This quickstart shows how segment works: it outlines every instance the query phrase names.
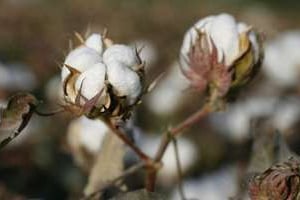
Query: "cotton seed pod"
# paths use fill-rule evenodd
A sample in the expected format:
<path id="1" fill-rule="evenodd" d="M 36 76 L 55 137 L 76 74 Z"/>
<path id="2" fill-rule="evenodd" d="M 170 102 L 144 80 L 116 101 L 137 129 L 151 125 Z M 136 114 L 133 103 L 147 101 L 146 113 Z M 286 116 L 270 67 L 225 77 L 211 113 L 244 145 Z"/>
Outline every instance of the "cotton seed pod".
<path id="1" fill-rule="evenodd" d="M 280 200 L 284 199 L 289 200 L 299 200 L 300 198 L 299 189 L 300 191 L 300 167 L 299 169 L 300 164 L 299 161 L 293 160 L 295 159 L 291 159 L 286 162 L 275 165 L 271 167 L 261 174 L 254 177 L 250 182 L 249 187 L 249 191 L 251 200 Z"/>
<path id="2" fill-rule="evenodd" d="M 182 70 L 185 75 L 190 81 L 192 86 L 201 92 L 207 91 L 210 96 L 213 91 L 217 92 L 217 96 L 222 97 L 226 96 L 229 92 L 231 90 L 239 88 L 243 86 L 251 80 L 259 69 L 262 57 L 262 51 L 260 39 L 257 33 L 249 26 L 243 23 L 237 22 L 230 14 L 221 14 L 219 15 L 207 17 L 199 21 L 191 28 L 187 32 L 184 37 L 183 44 L 181 48 L 181 60 Z"/>
<path id="3" fill-rule="evenodd" d="M 67 104 L 66 109 L 73 111 L 79 115 L 84 114 L 90 118 L 105 117 L 109 117 L 125 119 L 129 117 L 132 107 L 138 103 L 144 91 L 144 66 L 136 49 L 122 44 L 114 44 L 110 39 L 106 38 L 99 34 L 91 34 L 85 41 L 82 39 L 82 44 L 70 52 L 66 58 L 61 72 L 65 100 Z"/>

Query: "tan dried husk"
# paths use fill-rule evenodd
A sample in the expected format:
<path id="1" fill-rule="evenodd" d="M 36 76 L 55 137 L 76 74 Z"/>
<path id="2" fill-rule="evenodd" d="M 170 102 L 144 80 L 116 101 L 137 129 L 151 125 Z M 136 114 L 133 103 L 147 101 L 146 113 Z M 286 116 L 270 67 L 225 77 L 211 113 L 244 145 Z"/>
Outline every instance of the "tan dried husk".
<path id="1" fill-rule="evenodd" d="M 263 53 L 262 40 L 260 35 L 255 33 L 258 41 L 259 49 L 258 57 L 258 61 L 255 60 L 255 53 L 252 44 L 249 39 L 249 31 L 245 32 L 240 34 L 240 55 L 233 63 L 231 67 L 232 68 L 234 73 L 232 79 L 231 90 L 238 89 L 246 84 L 253 79 L 259 70 L 260 69 L 263 58 Z"/>
<path id="2" fill-rule="evenodd" d="M 261 174 L 254 177 L 250 182 L 249 187 L 249 191 L 251 200 L 300 200 L 300 193 L 299 195 L 300 187 L 300 162 L 293 159 L 291 159 L 286 162 L 275 165 L 271 167 Z"/>

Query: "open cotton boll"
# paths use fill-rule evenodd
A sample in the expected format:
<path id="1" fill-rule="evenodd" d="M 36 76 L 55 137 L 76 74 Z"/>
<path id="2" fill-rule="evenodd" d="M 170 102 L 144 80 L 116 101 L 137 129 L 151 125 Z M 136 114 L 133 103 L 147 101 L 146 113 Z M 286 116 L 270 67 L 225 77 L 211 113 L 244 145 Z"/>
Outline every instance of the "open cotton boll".
<path id="1" fill-rule="evenodd" d="M 102 62 L 102 58 L 98 52 L 93 49 L 89 48 L 85 46 L 81 46 L 71 51 L 66 58 L 64 63 L 81 72 L 85 71 L 92 66 L 97 63 Z M 70 73 L 68 68 L 64 66 L 63 65 L 62 72 L 62 80 L 64 80 L 69 74 Z"/>
<path id="2" fill-rule="evenodd" d="M 104 45 L 103 44 L 103 39 L 101 35 L 99 34 L 94 33 L 92 34 L 86 39 L 85 44 L 88 47 L 95 50 L 96 51 L 100 54 L 104 53 L 103 52 Z"/>
<path id="3" fill-rule="evenodd" d="M 226 167 L 222 169 L 215 172 L 211 174 L 208 174 L 203 177 L 196 179 L 191 180 L 187 180 L 183 182 L 183 187 L 187 199 L 192 199 L 215 200 L 221 200 L 228 199 L 236 194 L 238 187 L 237 182 L 238 176 L 237 171 L 235 167 Z M 178 191 L 174 191 L 171 200 L 182 200 L 178 192 Z"/>
<path id="4" fill-rule="evenodd" d="M 155 89 L 151 92 L 146 100 L 146 103 L 149 109 L 155 113 L 161 115 L 165 115 L 170 114 L 176 110 L 180 104 L 184 99 L 184 92 L 189 86 L 189 82 L 184 76 L 181 72 L 180 69 L 178 62 L 174 62 L 172 66 L 171 65 L 170 70 L 165 76 L 158 84 Z"/>
<path id="5" fill-rule="evenodd" d="M 108 67 L 116 62 L 117 62 L 130 68 L 134 70 L 136 70 L 136 66 L 137 68 L 139 64 L 141 64 L 138 56 L 134 48 L 124 45 L 119 44 L 115 44 L 106 49 L 106 50 L 103 55 L 103 60 L 104 62 Z"/>
<path id="6" fill-rule="evenodd" d="M 62 87 L 64 94 L 64 106 L 76 115 L 85 115 L 89 118 L 95 118 L 102 117 L 113 118 L 116 120 L 124 120 L 129 118 L 133 107 L 136 106 L 144 91 L 144 66 L 136 50 L 128 46 L 119 44 L 114 45 L 111 39 L 104 37 L 99 34 L 92 34 L 87 39 L 84 44 L 73 50 L 69 54 L 66 58 L 61 74 L 62 80 Z M 76 101 L 79 96 L 80 102 Z M 106 109 L 102 109 L 104 105 Z"/>
<path id="7" fill-rule="evenodd" d="M 90 67 L 90 68 L 79 75 L 76 81 L 75 86 L 76 91 L 81 91 L 82 96 L 88 99 L 92 99 L 94 97 L 102 91 L 103 93 L 102 97 L 104 97 L 106 92 L 105 89 L 105 84 L 106 66 L 102 63 L 97 63 Z M 101 98 L 100 101 L 102 100 Z"/>
<path id="8" fill-rule="evenodd" d="M 142 87 L 140 78 L 138 74 L 129 68 L 125 65 L 118 62 L 111 62 L 107 67 L 107 78 L 109 82 L 113 87 L 113 89 L 118 97 L 126 97 L 127 100 L 128 98 L 128 103 L 131 104 L 135 103 L 135 102 L 141 93 L 142 91 Z"/>
<path id="9" fill-rule="evenodd" d="M 291 32 L 286 32 L 279 35 L 275 39 L 270 41 L 266 44 L 265 51 L 264 67 L 263 68 L 264 72 L 271 81 L 276 85 L 284 87 L 290 87 L 295 86 L 299 83 L 300 69 L 300 53 L 299 49 L 300 43 L 300 31 L 289 31 Z"/>
<path id="10" fill-rule="evenodd" d="M 177 179 L 177 169 L 175 153 L 173 144 L 170 144 L 167 149 L 162 159 L 163 164 L 163 168 L 160 170 L 158 178 L 161 183 L 165 185 L 169 185 L 170 184 Z M 187 172 L 197 159 L 197 151 L 195 145 L 190 141 L 181 137 L 177 141 L 182 170 L 183 173 Z M 139 139 L 138 146 L 142 147 L 143 151 L 149 155 L 154 156 L 159 146 L 161 138 L 159 137 L 142 135 Z"/>

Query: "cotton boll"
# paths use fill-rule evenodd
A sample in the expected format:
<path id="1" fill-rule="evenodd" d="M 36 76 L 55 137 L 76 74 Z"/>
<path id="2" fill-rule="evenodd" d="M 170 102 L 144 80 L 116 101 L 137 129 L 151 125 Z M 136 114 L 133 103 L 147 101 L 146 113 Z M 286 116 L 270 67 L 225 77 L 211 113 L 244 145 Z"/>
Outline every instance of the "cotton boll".
<path id="1" fill-rule="evenodd" d="M 137 99 L 137 97 L 141 94 L 142 90 L 142 87 L 140 78 L 138 74 L 129 68 L 122 64 L 117 62 L 111 62 L 107 67 L 107 75 L 109 83 L 112 85 L 115 92 L 117 96 L 122 97 L 126 97 L 128 100 L 129 104 L 134 104 Z"/>
<path id="2" fill-rule="evenodd" d="M 84 46 L 80 46 L 82 47 L 79 47 L 70 52 L 66 58 L 64 63 L 81 72 L 85 71 L 93 65 L 102 61 L 102 58 L 98 52 L 93 49 Z M 64 66 L 63 65 L 62 72 L 62 80 L 64 80 L 68 75 L 70 73 L 68 68 Z"/>
<path id="3" fill-rule="evenodd" d="M 210 95 L 214 94 L 220 96 L 225 96 L 232 92 L 240 89 L 250 81 L 255 75 L 261 64 L 262 50 L 258 40 L 259 35 L 254 32 L 248 25 L 247 29 L 245 24 L 236 22 L 233 16 L 225 13 L 207 17 L 198 21 L 185 35 L 181 49 L 180 61 L 183 68 L 183 73 L 191 83 L 191 87 L 195 88 L 200 93 Z M 211 87 L 212 84 L 216 87 Z M 229 73 L 229 68 L 231 69 Z"/>
<path id="4" fill-rule="evenodd" d="M 119 44 L 115 44 L 108 48 L 106 50 L 103 55 L 103 59 L 104 63 L 108 66 L 108 69 L 112 63 L 113 64 L 117 62 L 121 64 L 134 70 L 139 64 L 141 64 L 137 56 L 136 51 L 132 48 L 128 46 Z"/>
<path id="5" fill-rule="evenodd" d="M 85 115 L 89 118 L 95 118 L 102 117 L 113 118 L 116 120 L 124 120 L 129 118 L 132 109 L 139 101 L 144 90 L 144 69 L 136 50 L 128 46 L 119 44 L 115 45 L 111 40 L 98 34 L 93 34 L 85 40 L 85 44 L 71 51 L 67 57 L 61 73 L 62 79 L 62 88 L 64 92 L 64 101 L 66 108 L 76 115 Z M 98 102 L 92 101 L 87 101 L 99 96 L 96 95 L 100 95 Z M 76 101 L 79 96 L 80 102 Z M 102 109 L 104 105 L 106 109 Z"/>
<path id="6" fill-rule="evenodd" d="M 221 200 L 228 199 L 234 196 L 238 190 L 237 183 L 237 172 L 236 168 L 232 167 L 227 167 L 210 174 L 206 175 L 197 179 L 189 180 L 183 182 L 183 188 L 185 192 L 187 199 L 195 199 L 216 200 Z M 178 191 L 174 191 L 171 200 L 179 200 L 181 199 L 179 195 Z"/>
<path id="7" fill-rule="evenodd" d="M 264 65 L 263 69 L 268 78 L 275 84 L 282 87 L 290 87 L 295 86 L 298 82 L 300 71 L 300 54 L 299 50 L 300 42 L 300 31 L 291 31 L 282 34 L 273 40 L 267 43 L 265 49 L 265 54 Z"/>
<path id="8" fill-rule="evenodd" d="M 101 35 L 99 34 L 93 33 L 95 34 L 91 34 L 87 39 L 86 38 L 85 45 L 88 47 L 95 50 L 96 51 L 100 54 L 104 53 L 103 52 L 104 45 L 103 44 L 103 39 Z"/>
<path id="9" fill-rule="evenodd" d="M 103 93 L 102 97 L 104 97 L 106 92 L 105 89 L 105 84 L 106 66 L 102 63 L 97 63 L 92 66 L 87 70 L 80 74 L 76 81 L 75 85 L 75 89 L 79 92 L 81 88 L 81 92 L 82 96 L 88 99 L 92 99 L 94 97 L 102 91 Z"/>
<path id="10" fill-rule="evenodd" d="M 181 72 L 179 64 L 176 62 L 171 66 L 170 70 L 161 81 L 158 82 L 158 84 L 155 89 L 149 95 L 146 101 L 147 105 L 151 111 L 152 111 L 157 114 L 161 115 L 165 115 L 170 114 L 176 110 L 180 104 L 184 99 L 184 94 L 185 90 L 189 87 L 189 83 L 188 81 Z"/>
<path id="11" fill-rule="evenodd" d="M 160 171 L 158 177 L 160 182 L 165 185 L 169 185 L 177 179 L 177 169 L 174 145 L 170 143 L 162 159 L 163 167 Z M 190 141 L 181 137 L 177 141 L 179 152 L 180 161 L 181 161 L 182 172 L 185 173 L 188 171 L 198 158 L 197 151 L 195 145 Z M 154 156 L 159 146 L 161 138 L 160 137 L 148 136 L 148 137 L 144 135 L 139 138 L 138 144 L 143 150 L 147 155 Z"/>

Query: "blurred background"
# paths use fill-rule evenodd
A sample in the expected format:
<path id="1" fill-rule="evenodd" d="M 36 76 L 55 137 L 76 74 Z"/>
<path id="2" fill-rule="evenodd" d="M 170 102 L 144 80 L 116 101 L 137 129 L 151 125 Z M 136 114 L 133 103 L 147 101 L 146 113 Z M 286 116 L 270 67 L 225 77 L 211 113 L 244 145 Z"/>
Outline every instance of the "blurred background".
<path id="1" fill-rule="evenodd" d="M 44 102 L 43 110 L 52 110 L 58 107 L 58 90 L 60 82 L 60 68 L 69 49 L 69 40 L 74 40 L 74 32 L 84 34 L 88 31 L 101 33 L 107 27 L 108 36 L 118 43 L 124 43 L 143 47 L 142 57 L 146 62 L 148 82 L 162 73 L 166 73 L 155 90 L 144 97 L 143 102 L 135 112 L 134 119 L 141 132 L 139 138 L 145 151 L 152 153 L 156 148 L 160 134 L 169 125 L 176 124 L 202 106 L 203 98 L 196 93 L 187 89 L 187 84 L 178 69 L 178 56 L 184 33 L 199 19 L 208 15 L 226 12 L 235 16 L 238 21 L 243 21 L 251 25 L 264 35 L 266 56 L 263 68 L 258 76 L 240 95 L 237 101 L 231 103 L 225 112 L 211 115 L 191 129 L 179 143 L 179 148 L 184 170 L 184 187 L 188 198 L 199 198 L 213 200 L 224 199 L 236 195 L 242 185 L 239 181 L 249 162 L 253 141 L 253 132 L 266 132 L 278 129 L 286 139 L 293 150 L 300 153 L 300 138 L 298 133 L 300 126 L 300 90 L 299 86 L 300 70 L 300 18 L 299 14 L 300 2 L 296 0 L 180 0 L 133 0 L 129 1 L 113 0 L 0 0 L 0 103 L 5 106 L 8 96 L 20 91 L 29 91 Z M 88 175 L 77 162 L 70 147 L 69 125 L 73 117 L 66 114 L 46 118 L 34 117 L 24 132 L 6 148 L 0 152 L 0 199 L 25 199 L 29 198 L 48 199 L 79 199 L 87 180 Z M 177 192 L 177 179 L 174 156 L 171 150 L 165 161 L 166 172 L 162 172 L 158 191 L 163 191 L 172 199 L 179 199 Z M 131 179 L 133 189 L 141 188 L 144 184 L 139 180 Z"/>

